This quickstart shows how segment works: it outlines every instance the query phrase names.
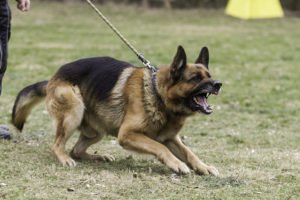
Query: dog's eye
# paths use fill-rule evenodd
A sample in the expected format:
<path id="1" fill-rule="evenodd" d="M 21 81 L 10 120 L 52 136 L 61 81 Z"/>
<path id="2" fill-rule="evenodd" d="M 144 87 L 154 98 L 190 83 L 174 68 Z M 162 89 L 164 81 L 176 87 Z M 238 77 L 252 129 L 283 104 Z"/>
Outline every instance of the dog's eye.
<path id="1" fill-rule="evenodd" d="M 193 81 L 197 81 L 197 82 L 202 80 L 202 77 L 199 75 L 197 75 L 195 76 L 189 80 Z"/>

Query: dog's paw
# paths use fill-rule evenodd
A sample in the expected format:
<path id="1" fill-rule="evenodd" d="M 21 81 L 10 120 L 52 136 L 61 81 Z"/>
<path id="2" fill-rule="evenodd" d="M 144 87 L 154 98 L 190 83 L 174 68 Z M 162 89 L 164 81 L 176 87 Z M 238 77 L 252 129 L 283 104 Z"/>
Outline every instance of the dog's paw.
<path id="1" fill-rule="evenodd" d="M 203 164 L 200 164 L 193 168 L 195 172 L 196 173 L 200 175 L 208 175 L 219 176 L 219 173 L 217 169 L 213 166 L 209 166 L 205 164 L 201 163 Z"/>
<path id="2" fill-rule="evenodd" d="M 208 166 L 207 170 L 209 173 L 210 174 L 214 176 L 219 176 L 220 175 L 218 170 L 213 166 Z"/>
<path id="3" fill-rule="evenodd" d="M 107 162 L 111 162 L 115 161 L 115 158 L 113 156 L 109 155 L 93 155 L 93 158 L 91 159 L 95 160 Z"/>
<path id="4" fill-rule="evenodd" d="M 178 168 L 178 173 L 181 174 L 189 174 L 190 173 L 190 169 L 189 168 L 185 163 L 181 163 Z"/>
<path id="5" fill-rule="evenodd" d="M 190 172 L 190 170 L 188 166 L 184 163 L 180 161 L 177 161 L 177 162 L 170 165 L 169 166 L 175 173 L 185 175 L 185 174 L 189 174 Z"/>
<path id="6" fill-rule="evenodd" d="M 75 167 L 76 166 L 76 162 L 71 158 L 66 156 L 67 157 L 61 158 L 59 159 L 63 166 Z"/>
<path id="7" fill-rule="evenodd" d="M 103 156 L 103 161 L 110 162 L 116 161 L 115 160 L 115 158 L 113 156 L 109 155 L 103 155 L 102 158 Z"/>

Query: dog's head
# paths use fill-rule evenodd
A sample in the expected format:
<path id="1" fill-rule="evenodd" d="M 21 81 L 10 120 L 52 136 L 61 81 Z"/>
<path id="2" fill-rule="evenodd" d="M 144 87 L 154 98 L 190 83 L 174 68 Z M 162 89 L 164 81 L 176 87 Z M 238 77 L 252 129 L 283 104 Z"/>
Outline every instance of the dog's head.
<path id="1" fill-rule="evenodd" d="M 194 64 L 187 64 L 186 54 L 183 47 L 179 46 L 176 54 L 171 65 L 170 66 L 168 72 L 168 84 L 167 82 L 164 92 L 166 97 L 165 100 L 166 107 L 174 112 L 179 113 L 185 115 L 189 115 L 198 112 L 206 114 L 212 114 L 212 109 L 208 102 L 208 98 L 211 94 L 216 95 L 218 94 L 221 88 L 222 84 L 220 81 L 214 80 L 212 79 L 208 69 L 209 59 L 209 52 L 207 47 L 202 48 L 199 55 Z"/>

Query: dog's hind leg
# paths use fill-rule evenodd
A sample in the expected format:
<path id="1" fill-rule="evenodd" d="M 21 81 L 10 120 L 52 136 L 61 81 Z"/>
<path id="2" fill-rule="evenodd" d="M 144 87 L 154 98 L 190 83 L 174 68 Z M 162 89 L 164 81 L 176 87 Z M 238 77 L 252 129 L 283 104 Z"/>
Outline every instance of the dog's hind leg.
<path id="1" fill-rule="evenodd" d="M 92 128 L 87 126 L 85 126 L 80 128 L 81 132 L 81 134 L 77 142 L 73 148 L 70 154 L 74 159 L 91 160 L 95 160 L 106 161 L 111 162 L 109 161 L 114 161 L 114 157 L 113 157 L 109 155 L 98 155 L 88 154 L 86 151 L 90 146 L 98 142 L 103 138 L 104 134 L 102 134 L 98 132 Z"/>
<path id="2" fill-rule="evenodd" d="M 76 163 L 65 151 L 65 146 L 67 141 L 74 131 L 74 127 L 68 127 L 64 121 L 63 119 L 62 121 L 58 123 L 56 132 L 56 136 L 54 146 L 53 144 L 52 149 L 54 153 L 58 159 L 63 165 L 74 166 L 76 165 Z"/>
<path id="3" fill-rule="evenodd" d="M 51 148 L 58 159 L 63 165 L 74 166 L 77 164 L 65 151 L 65 146 L 67 141 L 70 137 L 80 125 L 83 117 L 84 109 L 84 105 L 78 88 L 74 86 L 68 85 L 59 85 L 54 89 L 52 91 L 50 87 L 48 95 L 46 98 L 47 106 L 50 115 L 54 118 L 56 126 L 56 136 L 54 144 Z"/>

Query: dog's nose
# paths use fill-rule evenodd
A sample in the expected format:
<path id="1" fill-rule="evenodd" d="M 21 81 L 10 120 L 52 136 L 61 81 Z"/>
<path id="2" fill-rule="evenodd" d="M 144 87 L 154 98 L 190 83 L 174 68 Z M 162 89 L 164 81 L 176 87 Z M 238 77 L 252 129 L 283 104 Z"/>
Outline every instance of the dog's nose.
<path id="1" fill-rule="evenodd" d="M 220 81 L 216 80 L 215 80 L 213 84 L 213 87 L 218 90 L 221 88 L 222 84 Z"/>

